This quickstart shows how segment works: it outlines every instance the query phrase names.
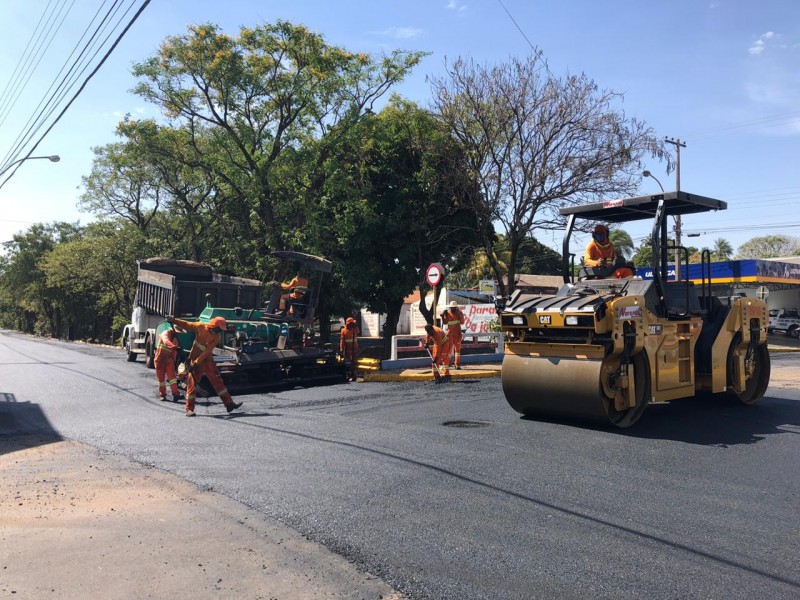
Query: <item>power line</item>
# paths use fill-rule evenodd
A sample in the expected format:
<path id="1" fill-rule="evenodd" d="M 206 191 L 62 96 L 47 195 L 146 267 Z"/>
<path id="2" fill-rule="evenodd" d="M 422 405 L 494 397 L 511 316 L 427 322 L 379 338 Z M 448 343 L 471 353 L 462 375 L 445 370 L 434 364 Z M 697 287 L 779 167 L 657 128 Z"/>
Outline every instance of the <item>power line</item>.
<path id="1" fill-rule="evenodd" d="M 45 131 L 31 147 L 24 158 L 29 158 L 41 142 L 63 116 L 67 110 L 102 66 L 134 23 L 149 4 L 151 0 L 144 0 L 142 5 L 129 21 L 100 61 L 83 82 L 80 87 Z M 44 124 L 46 119 L 51 117 L 56 109 L 57 104 L 61 102 L 76 81 L 64 87 L 69 78 L 69 73 L 60 83 L 57 91 L 50 97 L 47 107 L 40 112 L 38 117 L 39 121 L 37 125 L 31 125 L 24 134 L 20 134 L 15 149 L 9 152 L 9 160 L 4 164 L 7 166 L 12 164 L 22 152 L 22 138 L 29 140 Z M 116 14 L 119 9 L 119 0 L 107 12 L 102 24 L 95 31 L 80 56 L 82 56 L 90 50 L 100 32 L 106 27 L 110 15 Z M 134 1 L 123 14 L 123 15 L 91 57 L 90 61 L 99 53 L 103 46 L 118 28 L 123 19 L 132 9 L 135 3 Z M 70 67 L 70 74 L 80 65 L 80 58 Z M 16 171 L 19 165 L 0 184 L 0 189 Z M 81 73 L 85 72 L 89 65 L 88 61 L 82 68 Z M 60 94 L 56 103 L 51 104 L 56 94 Z M 46 115 L 42 118 L 44 111 L 48 111 Z M 27 123 L 31 124 L 31 118 Z"/>
<path id="2" fill-rule="evenodd" d="M 36 134 L 77 82 L 78 78 L 85 72 L 109 38 L 118 27 L 124 17 L 131 9 L 133 4 L 128 8 L 103 41 L 98 43 L 99 38 L 104 32 L 121 7 L 122 0 L 115 0 L 113 4 L 94 31 L 74 62 L 70 66 L 69 62 L 89 29 L 99 15 L 99 9 L 77 43 L 56 77 L 57 79 L 68 65 L 69 69 L 49 98 L 41 100 L 34 112 L 39 111 L 28 119 L 24 129 L 18 136 L 14 143 L 15 147 L 9 151 L 4 159 L 6 166 L 16 158 L 15 154 Z M 55 79 L 45 94 L 50 93 L 56 82 Z"/>

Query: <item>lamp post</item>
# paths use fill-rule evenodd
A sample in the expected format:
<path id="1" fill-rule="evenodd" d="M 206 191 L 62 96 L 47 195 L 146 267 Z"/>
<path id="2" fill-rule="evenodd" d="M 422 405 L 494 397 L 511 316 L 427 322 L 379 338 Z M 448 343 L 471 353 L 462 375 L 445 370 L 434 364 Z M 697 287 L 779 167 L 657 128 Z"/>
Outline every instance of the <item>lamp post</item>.
<path id="1" fill-rule="evenodd" d="M 0 177 L 1 177 L 14 166 L 25 161 L 29 160 L 42 159 L 46 159 L 52 162 L 60 162 L 60 155 L 51 155 L 49 156 L 31 156 L 22 158 L 15 161 L 10 164 L 0 171 Z M 5 183 L 6 182 L 1 182 L 0 187 Z"/>
<path id="2" fill-rule="evenodd" d="M 658 179 L 648 170 L 646 170 L 641 174 L 645 177 L 649 177 L 655 180 L 659 186 L 662 192 L 663 193 L 664 193 L 664 189 L 662 185 Z"/>
<path id="3" fill-rule="evenodd" d="M 676 276 L 676 280 L 680 282 L 681 272 L 681 262 L 680 251 L 677 247 L 675 253 Z M 681 224 L 680 215 L 676 215 L 674 218 L 675 222 L 676 246 L 680 246 Z M 642 172 L 643 177 L 649 177 L 655 180 L 658 184 L 663 194 L 664 193 L 664 189 L 660 181 L 648 170 Z"/>

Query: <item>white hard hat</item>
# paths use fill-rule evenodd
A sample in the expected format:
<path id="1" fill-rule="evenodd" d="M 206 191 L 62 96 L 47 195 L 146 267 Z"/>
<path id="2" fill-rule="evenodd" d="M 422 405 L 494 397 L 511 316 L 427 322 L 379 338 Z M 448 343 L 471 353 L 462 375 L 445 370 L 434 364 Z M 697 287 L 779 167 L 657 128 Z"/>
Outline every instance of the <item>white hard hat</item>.
<path id="1" fill-rule="evenodd" d="M 458 307 L 458 303 L 455 301 L 451 301 L 449 305 L 451 307 Z"/>

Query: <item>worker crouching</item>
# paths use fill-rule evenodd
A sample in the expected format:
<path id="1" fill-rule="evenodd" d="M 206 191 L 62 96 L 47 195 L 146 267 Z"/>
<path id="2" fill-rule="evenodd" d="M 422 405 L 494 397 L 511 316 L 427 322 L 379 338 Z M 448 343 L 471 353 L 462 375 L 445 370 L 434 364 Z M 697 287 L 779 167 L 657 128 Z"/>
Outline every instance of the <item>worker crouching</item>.
<path id="1" fill-rule="evenodd" d="M 208 324 L 196 322 L 190 322 L 170 316 L 166 320 L 187 331 L 195 332 L 195 337 L 188 360 L 188 377 L 186 395 L 186 416 L 191 417 L 195 416 L 196 386 L 203 376 L 207 378 L 215 391 L 219 396 L 229 413 L 241 406 L 241 402 L 234 402 L 230 394 L 227 390 L 213 359 L 213 349 L 221 342 L 221 333 L 227 329 L 227 323 L 223 317 L 213 317 Z"/>
<path id="2" fill-rule="evenodd" d="M 449 366 L 449 358 L 451 350 L 451 345 L 447 335 L 441 328 L 428 324 L 425 329 L 427 335 L 424 341 L 425 348 L 429 351 L 432 361 L 432 370 L 435 383 L 441 383 L 441 381 L 450 379 Z M 434 348 L 430 350 L 431 344 Z"/>
<path id="3" fill-rule="evenodd" d="M 178 388 L 178 378 L 176 370 L 177 356 L 180 348 L 175 331 L 171 328 L 165 330 L 159 337 L 156 351 L 154 359 L 154 363 L 158 385 L 158 389 L 160 400 L 166 401 L 166 386 L 170 385 L 172 396 L 172 400 L 178 402 L 184 399 L 181 395 Z"/>

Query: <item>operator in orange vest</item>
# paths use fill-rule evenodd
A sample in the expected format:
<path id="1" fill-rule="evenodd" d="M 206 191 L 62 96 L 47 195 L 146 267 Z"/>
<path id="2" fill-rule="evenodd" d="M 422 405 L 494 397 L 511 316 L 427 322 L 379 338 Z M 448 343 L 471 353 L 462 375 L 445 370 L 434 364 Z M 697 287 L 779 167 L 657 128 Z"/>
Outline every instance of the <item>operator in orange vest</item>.
<path id="1" fill-rule="evenodd" d="M 431 353 L 432 363 L 432 369 L 435 383 L 441 383 L 442 379 L 448 380 L 450 378 L 449 367 L 449 357 L 451 350 L 451 345 L 446 333 L 440 328 L 430 324 L 425 324 L 425 330 L 427 335 L 424 341 L 425 348 L 428 349 L 433 345 L 433 349 Z"/>
<path id="2" fill-rule="evenodd" d="M 308 290 L 309 282 L 307 278 L 298 273 L 290 282 L 280 284 L 283 291 L 288 292 L 280 296 L 279 311 L 285 311 L 286 309 L 287 301 L 302 301 L 304 298 Z"/>
<path id="3" fill-rule="evenodd" d="M 610 235 L 608 226 L 601 224 L 595 226 L 592 238 L 585 249 L 584 260 L 584 265 L 595 268 L 607 268 L 612 266 L 616 255 L 614 246 L 610 239 Z"/>
<path id="4" fill-rule="evenodd" d="M 594 276 L 599 277 L 605 277 L 612 276 L 616 278 L 626 278 L 634 276 L 633 263 L 626 263 L 624 257 L 617 257 L 615 248 L 610 239 L 610 233 L 607 226 L 598 223 L 594 229 L 591 240 L 586 248 L 584 258 L 584 265 L 600 270 Z"/>
<path id="5" fill-rule="evenodd" d="M 355 381 L 355 365 L 357 360 L 359 327 L 357 327 L 356 320 L 352 317 L 348 317 L 345 322 L 345 326 L 340 332 L 340 351 L 343 356 L 348 367 L 347 381 Z"/>
<path id="6" fill-rule="evenodd" d="M 219 396 L 229 413 L 241 406 L 242 402 L 234 402 L 230 394 L 227 390 L 213 359 L 213 349 L 221 342 L 221 333 L 227 329 L 227 324 L 224 318 L 219 316 L 212 318 L 209 323 L 189 322 L 168 315 L 167 321 L 187 331 L 195 332 L 195 338 L 190 353 L 188 363 L 189 374 L 187 383 L 186 406 L 186 417 L 195 417 L 196 384 L 205 376 Z"/>
<path id="7" fill-rule="evenodd" d="M 462 326 L 465 324 L 466 318 L 460 310 L 456 301 L 451 301 L 448 309 L 442 313 L 442 323 L 447 326 L 447 336 L 451 344 L 454 354 L 454 368 L 460 371 L 460 356 L 462 344 Z M 450 357 L 448 352 L 447 359 L 448 365 Z"/>
<path id="8" fill-rule="evenodd" d="M 159 396 L 161 401 L 166 401 L 166 388 L 167 384 L 170 386 L 172 394 L 172 400 L 178 402 L 184 399 L 179 390 L 177 384 L 176 361 L 178 352 L 180 348 L 174 329 L 170 328 L 164 331 L 159 337 L 154 362 L 158 385 Z"/>

